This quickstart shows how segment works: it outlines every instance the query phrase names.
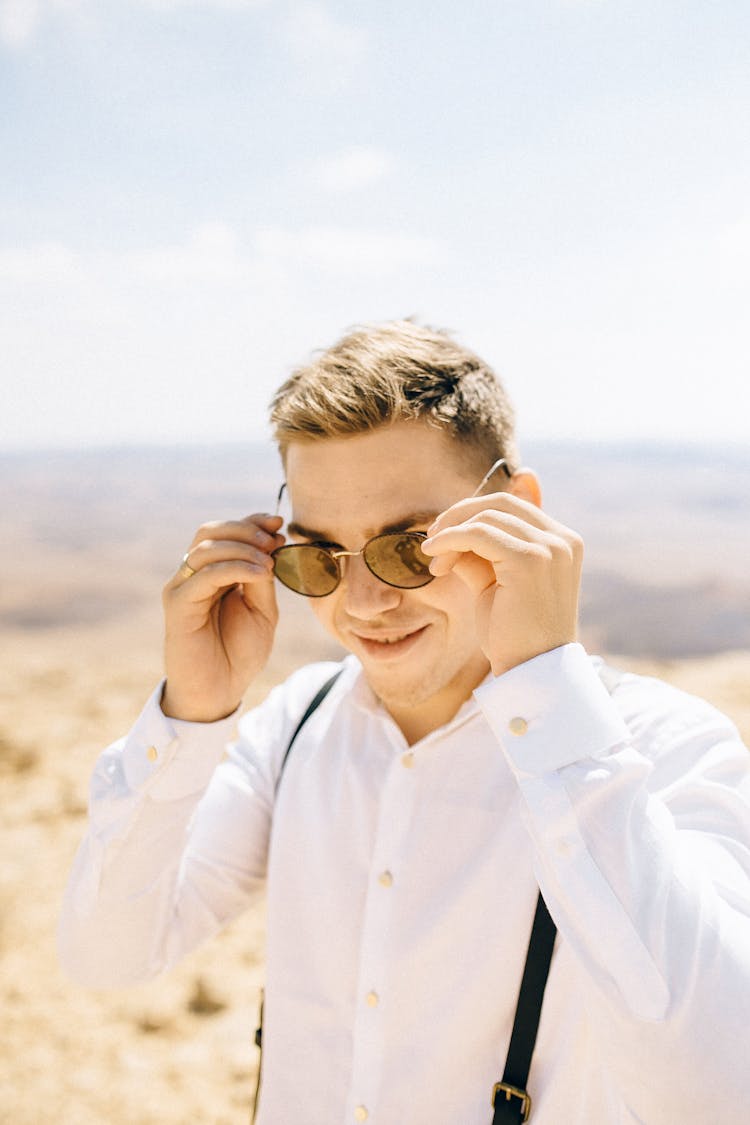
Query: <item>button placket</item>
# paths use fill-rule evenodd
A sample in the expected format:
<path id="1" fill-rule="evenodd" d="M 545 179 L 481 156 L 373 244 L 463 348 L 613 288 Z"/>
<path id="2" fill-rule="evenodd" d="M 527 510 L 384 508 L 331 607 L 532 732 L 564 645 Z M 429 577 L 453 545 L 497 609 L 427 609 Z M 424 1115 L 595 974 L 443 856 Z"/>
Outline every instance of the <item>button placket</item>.
<path id="1" fill-rule="evenodd" d="M 404 853 L 410 824 L 418 771 L 403 768 L 401 755 L 394 755 L 381 789 L 378 817 L 370 863 L 370 877 L 362 926 L 358 978 L 358 1002 L 354 1020 L 350 1112 L 365 1107 L 369 1116 L 373 1115 L 384 1055 L 382 1006 L 387 1003 L 388 988 L 386 970 L 389 956 L 388 941 L 393 929 L 393 912 L 399 902 L 392 889 L 397 879 L 399 857 Z"/>

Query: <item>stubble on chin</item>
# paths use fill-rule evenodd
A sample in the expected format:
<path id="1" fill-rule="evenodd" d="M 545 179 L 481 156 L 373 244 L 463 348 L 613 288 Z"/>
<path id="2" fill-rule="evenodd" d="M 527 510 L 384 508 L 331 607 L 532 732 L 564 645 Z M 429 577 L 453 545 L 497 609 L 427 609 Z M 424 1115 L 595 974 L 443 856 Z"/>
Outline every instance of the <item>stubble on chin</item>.
<path id="1" fill-rule="evenodd" d="M 450 677 L 446 675 L 441 676 L 437 670 L 427 670 L 424 666 L 408 669 L 395 665 L 389 669 L 364 667 L 365 677 L 371 689 L 388 710 L 415 709 L 425 704 L 445 687 Z"/>

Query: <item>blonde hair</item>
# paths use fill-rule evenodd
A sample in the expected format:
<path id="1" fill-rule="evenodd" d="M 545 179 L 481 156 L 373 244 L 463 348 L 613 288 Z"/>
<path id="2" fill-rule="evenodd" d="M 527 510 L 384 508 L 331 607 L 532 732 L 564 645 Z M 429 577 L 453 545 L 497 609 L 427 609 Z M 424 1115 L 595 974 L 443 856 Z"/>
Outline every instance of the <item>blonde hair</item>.
<path id="1" fill-rule="evenodd" d="M 465 447 L 465 451 L 487 465 L 503 456 L 512 470 L 519 468 L 514 429 L 514 413 L 504 388 L 489 366 L 473 353 L 455 342 L 446 331 L 418 325 L 409 319 L 376 325 L 357 326 L 330 348 L 317 354 L 310 363 L 295 370 L 278 390 L 271 403 L 271 420 L 274 436 L 283 458 L 289 442 L 357 434 L 399 421 L 421 418 L 447 432 Z"/>

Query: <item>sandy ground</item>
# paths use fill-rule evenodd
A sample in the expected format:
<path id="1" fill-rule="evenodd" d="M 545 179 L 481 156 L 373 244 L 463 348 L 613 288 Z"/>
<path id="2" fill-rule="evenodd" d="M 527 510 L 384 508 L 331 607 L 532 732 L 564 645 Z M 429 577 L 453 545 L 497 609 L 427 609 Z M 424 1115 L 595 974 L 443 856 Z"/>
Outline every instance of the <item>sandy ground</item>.
<path id="1" fill-rule="evenodd" d="M 133 1123 L 237 1125 L 248 1120 L 256 1067 L 253 1039 L 263 967 L 263 918 L 261 905 L 167 977 L 126 992 L 92 994 L 65 981 L 56 963 L 54 933 L 61 895 L 73 854 L 84 830 L 87 780 L 99 748 L 127 729 L 159 675 L 158 621 L 137 615 L 115 625 L 5 632 L 2 649 L 6 665 L 0 691 L 0 777 L 3 795 L 0 828 L 0 988 L 3 1010 L 0 1059 L 0 1121 L 11 1125 Z M 750 736 L 750 653 L 731 653 L 693 661 L 677 661 L 648 668 L 718 703 Z M 258 694 L 320 642 L 296 638 L 285 641 Z"/>
<path id="2" fill-rule="evenodd" d="M 10 1125 L 133 1123 L 234 1123 L 246 1121 L 253 1092 L 257 1052 L 253 1040 L 263 968 L 263 913 L 261 904 L 166 978 L 131 990 L 97 995 L 68 983 L 57 966 L 55 948 L 56 919 L 68 869 L 84 830 L 88 777 L 99 749 L 128 728 L 160 674 L 159 641 L 152 621 L 135 619 L 110 627 L 66 628 L 2 634 L 4 669 L 0 691 L 0 992 L 3 1013 L 0 1035 L 0 1122 Z M 279 653 L 255 694 L 259 696 L 292 665 L 291 641 L 282 641 Z M 294 639 L 296 661 L 305 660 L 307 640 Z"/>

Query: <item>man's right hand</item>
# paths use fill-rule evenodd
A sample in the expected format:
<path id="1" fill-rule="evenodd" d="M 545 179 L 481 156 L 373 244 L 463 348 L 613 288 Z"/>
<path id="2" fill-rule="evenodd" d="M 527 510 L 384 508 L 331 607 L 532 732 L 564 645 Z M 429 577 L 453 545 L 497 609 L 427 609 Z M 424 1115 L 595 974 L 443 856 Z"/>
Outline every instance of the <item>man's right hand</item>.
<path id="1" fill-rule="evenodd" d="M 175 718 L 201 722 L 214 721 L 234 712 L 247 688 L 268 661 L 278 618 L 270 553 L 285 541 L 279 530 L 282 518 L 260 513 L 241 520 L 204 524 L 196 533 L 183 565 L 162 590 L 165 619 L 165 663 L 167 679 L 161 705 L 165 714 Z"/>

